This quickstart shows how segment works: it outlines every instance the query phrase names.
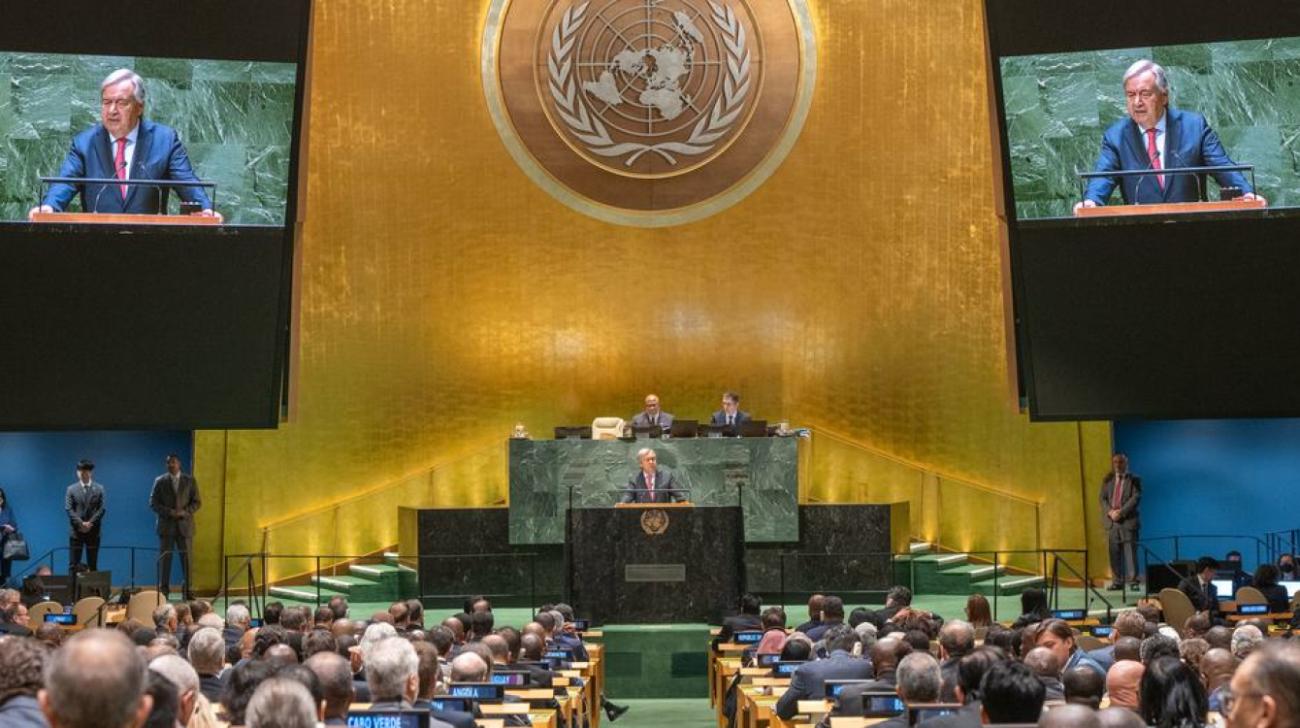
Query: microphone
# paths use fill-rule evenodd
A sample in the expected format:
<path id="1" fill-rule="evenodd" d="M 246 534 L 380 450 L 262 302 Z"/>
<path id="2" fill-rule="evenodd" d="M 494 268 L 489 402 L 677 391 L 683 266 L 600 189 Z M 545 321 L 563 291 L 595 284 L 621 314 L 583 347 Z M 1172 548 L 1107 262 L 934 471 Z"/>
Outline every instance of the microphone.
<path id="1" fill-rule="evenodd" d="M 1141 204 L 1139 197 L 1142 184 L 1152 175 L 1144 174 L 1138 177 L 1138 181 L 1135 187 L 1133 204 Z M 1159 151 L 1157 148 L 1155 160 L 1148 158 L 1148 163 L 1146 169 L 1153 171 L 1155 170 L 1154 161 L 1159 160 Z"/>
<path id="2" fill-rule="evenodd" d="M 100 185 L 100 189 L 97 193 L 89 212 L 98 212 L 98 203 L 102 194 L 110 185 Z M 114 171 L 114 177 L 118 176 L 126 167 L 126 162 L 124 158 L 121 163 L 116 165 Z"/>
<path id="3" fill-rule="evenodd" d="M 1201 201 L 1206 201 L 1206 196 L 1203 186 L 1202 179 L 1200 174 L 1192 174 L 1194 180 L 1197 188 L 1197 199 Z M 1170 151 L 1175 159 L 1175 167 L 1183 167 L 1192 166 L 1185 163 L 1176 149 Z"/>

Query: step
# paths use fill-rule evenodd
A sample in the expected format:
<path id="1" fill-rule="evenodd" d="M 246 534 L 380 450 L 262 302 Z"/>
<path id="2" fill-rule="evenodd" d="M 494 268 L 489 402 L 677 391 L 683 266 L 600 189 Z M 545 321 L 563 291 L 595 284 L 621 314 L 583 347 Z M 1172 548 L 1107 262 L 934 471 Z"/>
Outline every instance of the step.
<path id="1" fill-rule="evenodd" d="M 973 591 L 977 591 L 987 596 L 997 595 L 1002 596 L 1018 595 L 1028 588 L 1045 586 L 1046 580 L 1041 576 L 1027 575 L 1029 576 L 1013 576 L 999 577 L 996 584 L 996 592 L 994 589 L 995 583 L 993 579 L 989 579 L 973 583 L 971 587 Z"/>
<path id="2" fill-rule="evenodd" d="M 317 591 L 314 585 L 298 585 L 294 586 L 283 585 L 279 586 L 272 586 L 269 590 L 270 595 L 278 599 L 292 600 L 312 604 L 317 602 Z M 320 603 L 325 603 L 335 596 L 348 596 L 343 593 L 335 590 L 322 588 L 320 592 Z"/>
<path id="3" fill-rule="evenodd" d="M 385 563 L 392 564 L 396 565 L 398 563 L 400 556 L 398 552 L 386 551 L 383 554 L 383 558 Z"/>
<path id="4" fill-rule="evenodd" d="M 398 599 L 398 589 L 395 581 L 387 584 L 359 576 L 350 575 L 325 575 L 312 577 L 312 584 L 319 582 L 322 587 L 341 592 L 346 595 L 350 602 L 390 602 Z"/>
<path id="5" fill-rule="evenodd" d="M 418 578 L 415 570 L 404 565 L 387 563 L 369 563 L 367 564 L 352 564 L 349 568 L 350 574 L 374 581 L 384 588 L 392 591 L 398 596 L 394 598 L 407 599 L 418 597 Z"/>
<path id="6" fill-rule="evenodd" d="M 921 542 L 913 542 L 909 544 L 909 551 L 913 554 L 921 554 L 930 552 L 933 545 L 929 542 L 919 541 Z"/>

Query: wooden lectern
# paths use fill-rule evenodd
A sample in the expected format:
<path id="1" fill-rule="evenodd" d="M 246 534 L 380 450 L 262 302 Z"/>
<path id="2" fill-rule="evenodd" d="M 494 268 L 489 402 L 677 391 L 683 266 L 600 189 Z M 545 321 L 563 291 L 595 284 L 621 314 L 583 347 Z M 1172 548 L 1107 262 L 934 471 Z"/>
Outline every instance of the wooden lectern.
<path id="1" fill-rule="evenodd" d="M 214 216 L 194 215 L 88 213 L 57 212 L 38 212 L 31 215 L 30 221 L 41 223 L 92 224 L 149 225 L 212 226 L 222 225 L 222 220 Z"/>
<path id="2" fill-rule="evenodd" d="M 694 503 L 687 501 L 679 502 L 655 503 L 618 503 L 613 507 L 623 509 L 661 509 L 684 508 L 694 508 Z"/>
<path id="3" fill-rule="evenodd" d="M 1247 200 L 1239 198 L 1228 200 L 1197 202 L 1130 205 L 1112 205 L 1093 207 L 1080 207 L 1074 213 L 1077 218 L 1093 218 L 1150 215 L 1162 215 L 1263 209 L 1267 207 L 1266 201 L 1257 199 Z"/>

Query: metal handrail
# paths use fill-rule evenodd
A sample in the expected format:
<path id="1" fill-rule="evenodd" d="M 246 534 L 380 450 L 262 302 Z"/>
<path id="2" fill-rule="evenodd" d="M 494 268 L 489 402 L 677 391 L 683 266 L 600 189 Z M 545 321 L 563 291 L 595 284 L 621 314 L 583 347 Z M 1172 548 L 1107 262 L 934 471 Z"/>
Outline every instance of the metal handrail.
<path id="1" fill-rule="evenodd" d="M 1001 563 L 1004 557 L 1020 554 L 1034 554 L 1040 556 L 1041 573 L 1036 575 L 1047 579 L 1046 557 L 1050 554 L 1060 561 L 1061 554 L 1082 554 L 1084 561 L 1084 571 L 1088 571 L 1088 550 L 1083 548 L 1068 549 L 1031 549 L 973 550 L 960 552 L 969 555 L 992 555 L 994 597 L 991 601 L 994 621 L 998 618 L 998 598 Z M 797 550 L 783 550 L 777 552 L 779 569 L 779 586 L 781 603 L 788 602 L 785 577 L 785 561 L 787 557 L 812 558 L 833 558 L 873 556 L 888 557 L 891 580 L 899 556 L 914 556 L 909 552 L 900 553 L 889 551 L 846 552 L 801 552 Z M 1066 562 L 1066 566 L 1085 584 L 1085 609 L 1089 608 L 1088 590 L 1095 591 L 1088 580 Z M 1050 600 L 1055 595 L 1059 605 L 1059 575 L 1047 582 Z M 1112 606 L 1106 598 L 1096 594 L 1107 606 L 1109 615 Z M 910 580 L 915 586 L 914 568 Z"/>
<path id="2" fill-rule="evenodd" d="M 246 589 L 253 599 L 252 611 L 260 614 L 259 597 L 263 605 L 270 597 L 271 580 L 267 577 L 270 562 L 276 559 L 309 559 L 314 561 L 315 602 L 322 603 L 321 578 L 327 570 L 333 570 L 346 562 L 382 558 L 372 553 L 356 555 L 342 554 L 275 554 L 263 551 L 223 555 L 223 592 L 228 593 L 235 577 L 246 574 L 248 581 Z M 397 559 L 414 559 L 418 561 L 433 559 L 474 559 L 497 558 L 526 559 L 529 565 L 529 604 L 537 605 L 536 571 L 538 558 L 542 555 L 536 552 L 501 552 L 487 553 L 406 555 L 398 553 Z M 472 594 L 422 594 L 420 598 L 443 598 L 466 597 Z M 229 569 L 230 559 L 245 559 L 243 563 L 232 573 Z M 252 565 L 255 560 L 260 564 L 261 578 L 260 582 L 255 578 Z M 334 561 L 325 565 L 323 561 Z"/>
<path id="3" fill-rule="evenodd" d="M 48 561 L 47 565 L 53 571 L 55 567 L 54 557 L 56 553 L 69 551 L 71 547 L 63 546 L 53 548 L 31 560 L 25 569 L 10 577 L 18 583 L 41 566 L 43 562 Z M 97 548 L 101 554 L 106 551 L 120 551 L 125 550 L 129 552 L 130 570 L 129 589 L 136 589 L 135 555 L 137 551 L 146 552 L 159 552 L 160 550 L 156 547 L 126 546 L 101 546 Z"/>

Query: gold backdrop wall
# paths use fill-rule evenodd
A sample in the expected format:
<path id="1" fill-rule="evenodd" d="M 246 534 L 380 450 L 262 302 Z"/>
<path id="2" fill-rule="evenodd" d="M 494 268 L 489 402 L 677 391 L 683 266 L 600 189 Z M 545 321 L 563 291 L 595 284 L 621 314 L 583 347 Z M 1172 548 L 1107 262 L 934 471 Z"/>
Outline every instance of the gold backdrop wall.
<path id="1" fill-rule="evenodd" d="M 1096 525 L 1091 501 L 1107 460 L 1109 432 L 1103 425 L 1031 424 L 1008 406 L 999 247 L 994 223 L 980 2 L 976 0 L 811 0 L 819 41 L 819 76 L 810 118 L 793 152 L 766 185 L 737 206 L 699 223 L 659 231 L 615 227 L 575 214 L 529 182 L 507 155 L 486 112 L 478 63 L 485 3 L 466 0 L 316 0 L 306 219 L 301 242 L 301 321 L 296 417 L 276 431 L 199 432 L 195 471 L 220 507 L 202 510 L 196 547 L 200 582 L 213 587 L 220 572 L 219 554 L 257 549 L 265 526 L 278 523 L 275 550 L 371 551 L 396 542 L 395 504 L 486 505 L 505 501 L 504 439 L 517 420 L 538 435 L 603 414 L 630 415 L 651 390 L 678 416 L 707 416 L 724 388 L 737 388 L 756 415 L 834 430 L 846 441 L 877 448 L 945 476 L 967 479 L 1042 502 L 1041 537 L 1047 546 L 1080 547 Z M 887 499 L 899 489 L 886 478 L 863 482 L 871 458 L 846 445 L 807 472 L 805 499 L 836 501 Z M 998 498 L 973 491 L 945 497 L 946 523 L 962 505 L 998 508 Z M 988 543 L 973 517 L 956 526 L 968 549 Z"/>

